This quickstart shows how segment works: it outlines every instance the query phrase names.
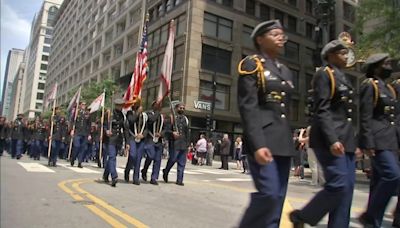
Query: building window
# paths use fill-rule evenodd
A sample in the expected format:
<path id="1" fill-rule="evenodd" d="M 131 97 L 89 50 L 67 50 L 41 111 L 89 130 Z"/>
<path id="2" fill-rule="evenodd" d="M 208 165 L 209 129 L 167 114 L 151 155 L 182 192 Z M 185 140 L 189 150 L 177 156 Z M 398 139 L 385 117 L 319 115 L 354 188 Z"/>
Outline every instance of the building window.
<path id="1" fill-rule="evenodd" d="M 299 91 L 299 71 L 294 69 L 290 69 L 292 73 L 292 81 L 295 91 Z"/>
<path id="2" fill-rule="evenodd" d="M 288 19 L 288 30 L 291 32 L 295 32 L 293 33 L 297 32 L 297 18 L 293 16 L 290 16 L 289 14 Z"/>
<path id="3" fill-rule="evenodd" d="M 38 83 L 38 89 L 40 90 L 44 90 L 45 88 L 45 84 L 43 83 Z"/>
<path id="4" fill-rule="evenodd" d="M 173 7 L 173 0 L 168 0 L 166 4 L 166 11 L 169 12 Z"/>
<path id="5" fill-rule="evenodd" d="M 305 66 L 312 67 L 314 65 L 313 62 L 314 54 L 314 50 L 310 48 L 306 48 L 305 51 L 306 58 L 305 61 Z"/>
<path id="6" fill-rule="evenodd" d="M 274 15 L 275 13 L 275 19 L 279 20 L 283 26 L 284 24 L 284 13 L 282 11 L 275 9 Z"/>
<path id="7" fill-rule="evenodd" d="M 314 27 L 314 25 L 310 23 L 306 23 L 306 37 L 309 39 L 313 39 Z"/>
<path id="8" fill-rule="evenodd" d="M 45 46 L 43 46 L 43 52 L 48 53 L 50 53 L 51 49 L 51 47 Z"/>
<path id="9" fill-rule="evenodd" d="M 41 103 L 36 103 L 35 105 L 35 109 L 40 110 L 41 110 L 43 106 L 42 105 Z"/>
<path id="10" fill-rule="evenodd" d="M 288 3 L 293 6 L 297 7 L 297 0 L 288 0 Z"/>
<path id="11" fill-rule="evenodd" d="M 222 3 L 223 5 L 229 7 L 233 7 L 233 0 L 223 0 Z"/>
<path id="12" fill-rule="evenodd" d="M 48 35 L 52 35 L 53 34 L 53 30 L 51 29 L 46 29 L 46 33 L 44 34 Z"/>
<path id="13" fill-rule="evenodd" d="M 260 19 L 263 20 L 270 20 L 270 7 L 264 4 L 260 3 Z"/>
<path id="14" fill-rule="evenodd" d="M 212 14 L 206 13 L 205 12 L 204 19 L 204 26 L 203 28 L 204 34 L 215 37 L 225 40 L 230 41 L 232 40 L 232 29 L 233 23 L 232 21 Z"/>
<path id="15" fill-rule="evenodd" d="M 169 24 L 167 24 L 163 26 L 162 27 L 161 31 L 160 44 L 164 44 L 167 41 L 169 29 L 167 28 L 169 28 Z"/>
<path id="16" fill-rule="evenodd" d="M 345 2 L 343 2 L 343 13 L 344 19 L 348 21 L 353 23 L 355 20 L 355 7 L 354 7 L 351 5 Z"/>
<path id="17" fill-rule="evenodd" d="M 216 84 L 216 85 L 215 108 L 221 110 L 229 110 L 230 96 L 230 87 L 225 85 L 220 84 Z M 209 102 L 211 103 L 213 99 L 213 83 L 208 81 L 200 80 L 200 85 L 199 100 Z"/>
<path id="18" fill-rule="evenodd" d="M 180 16 L 175 20 L 176 26 L 176 36 L 182 35 L 186 30 L 186 15 L 182 15 Z"/>
<path id="19" fill-rule="evenodd" d="M 41 70 L 47 70 L 47 64 L 41 64 L 40 69 Z"/>
<path id="20" fill-rule="evenodd" d="M 247 26 L 248 25 L 243 25 L 242 36 L 242 44 L 247 47 L 253 47 L 253 41 L 250 36 L 253 30 L 253 27 Z"/>
<path id="21" fill-rule="evenodd" d="M 42 61 L 48 61 L 49 57 L 50 56 L 45 55 L 42 55 Z"/>
<path id="22" fill-rule="evenodd" d="M 52 42 L 51 38 L 46 37 L 44 40 L 44 43 L 47 44 L 51 44 L 51 40 Z"/>
<path id="23" fill-rule="evenodd" d="M 255 16 L 255 1 L 253 0 L 246 0 L 246 13 L 251 15 Z"/>
<path id="24" fill-rule="evenodd" d="M 172 81 L 171 86 L 171 99 L 174 100 L 180 100 L 181 98 L 181 93 L 182 83 L 181 79 L 176 80 Z M 167 100 L 166 98 L 165 100 Z"/>
<path id="25" fill-rule="evenodd" d="M 47 26 L 52 27 L 54 26 L 54 22 L 56 22 L 54 20 L 58 11 L 58 8 L 54 6 L 51 6 L 48 11 Z"/>
<path id="26" fill-rule="evenodd" d="M 37 95 L 36 99 L 39 100 L 43 100 L 43 93 L 37 93 Z"/>
<path id="27" fill-rule="evenodd" d="M 231 70 L 231 52 L 218 48 L 203 44 L 202 47 L 202 54 L 201 67 L 204 69 L 220 73 L 226 74 L 230 74 Z"/>
<path id="28" fill-rule="evenodd" d="M 308 91 L 312 89 L 312 83 L 313 75 L 311 74 L 306 74 L 306 91 Z"/>
<path id="29" fill-rule="evenodd" d="M 174 71 L 179 71 L 183 69 L 184 57 L 184 45 L 180 45 L 180 46 L 175 47 L 174 53 L 173 70 Z"/>
<path id="30" fill-rule="evenodd" d="M 296 43 L 291 41 L 288 41 L 285 46 L 285 57 L 296 62 L 299 60 L 299 44 Z"/>
<path id="31" fill-rule="evenodd" d="M 311 0 L 306 0 L 305 5 L 306 3 L 305 7 L 306 13 L 313 15 L 313 1 Z"/>
<path id="32" fill-rule="evenodd" d="M 298 121 L 299 117 L 298 119 L 299 113 L 299 101 L 297 100 L 291 100 L 289 110 L 290 117 L 289 115 L 289 120 L 294 121 Z"/>

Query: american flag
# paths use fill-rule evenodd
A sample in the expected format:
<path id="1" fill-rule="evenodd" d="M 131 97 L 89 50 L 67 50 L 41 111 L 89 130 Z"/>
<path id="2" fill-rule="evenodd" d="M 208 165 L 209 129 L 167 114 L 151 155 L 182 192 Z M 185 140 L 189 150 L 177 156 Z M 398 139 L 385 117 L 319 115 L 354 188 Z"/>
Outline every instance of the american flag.
<path id="1" fill-rule="evenodd" d="M 143 27 L 142 39 L 141 41 L 140 48 L 136 56 L 135 66 L 130 83 L 124 95 L 125 105 L 130 106 L 137 101 L 136 100 L 141 98 L 141 92 L 143 84 L 147 77 L 148 67 L 147 61 L 148 57 L 148 53 L 147 46 L 148 42 L 147 37 L 148 17 L 147 17 Z"/>
<path id="2" fill-rule="evenodd" d="M 81 87 L 79 87 L 79 88 L 72 98 L 67 108 L 68 118 L 69 116 L 69 121 L 72 122 L 76 120 L 78 106 L 80 101 L 81 91 Z"/>

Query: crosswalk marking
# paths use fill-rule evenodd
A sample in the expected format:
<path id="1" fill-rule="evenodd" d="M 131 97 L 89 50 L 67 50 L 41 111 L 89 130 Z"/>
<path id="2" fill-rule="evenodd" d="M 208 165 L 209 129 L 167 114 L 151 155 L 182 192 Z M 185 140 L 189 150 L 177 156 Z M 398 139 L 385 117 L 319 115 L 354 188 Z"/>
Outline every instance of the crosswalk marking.
<path id="1" fill-rule="evenodd" d="M 54 173 L 55 171 L 41 164 L 37 163 L 29 163 L 19 162 L 17 163 L 23 167 L 23 168 L 29 172 L 35 172 L 50 173 Z"/>
<path id="2" fill-rule="evenodd" d="M 226 182 L 248 182 L 253 180 L 249 178 L 248 178 L 218 178 L 215 180 Z"/>
<path id="3" fill-rule="evenodd" d="M 81 168 L 75 167 L 70 166 L 70 165 L 59 163 L 58 165 L 62 167 L 66 168 L 78 173 L 101 173 L 98 171 L 92 170 L 85 167 Z"/>

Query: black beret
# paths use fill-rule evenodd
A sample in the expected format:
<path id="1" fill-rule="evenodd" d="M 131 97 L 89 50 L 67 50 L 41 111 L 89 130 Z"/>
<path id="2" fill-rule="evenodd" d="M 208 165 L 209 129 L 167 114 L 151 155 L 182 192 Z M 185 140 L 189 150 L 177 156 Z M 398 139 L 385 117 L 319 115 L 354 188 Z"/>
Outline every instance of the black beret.
<path id="1" fill-rule="evenodd" d="M 390 57 L 388 53 L 376 53 L 378 54 L 373 54 L 368 57 L 365 62 L 363 66 L 362 65 L 362 70 L 363 72 L 367 72 L 371 66 L 384 60 Z"/>
<path id="2" fill-rule="evenodd" d="M 321 58 L 324 60 L 326 60 L 327 55 L 330 53 L 336 52 L 336 51 L 344 49 L 348 49 L 345 44 L 341 41 L 337 40 L 332 40 L 324 46 L 321 52 Z"/>
<path id="3" fill-rule="evenodd" d="M 257 25 L 254 29 L 251 34 L 251 38 L 254 40 L 256 37 L 260 36 L 269 31 L 273 29 L 281 29 L 283 28 L 279 20 L 271 20 L 263 22 L 262 22 Z"/>

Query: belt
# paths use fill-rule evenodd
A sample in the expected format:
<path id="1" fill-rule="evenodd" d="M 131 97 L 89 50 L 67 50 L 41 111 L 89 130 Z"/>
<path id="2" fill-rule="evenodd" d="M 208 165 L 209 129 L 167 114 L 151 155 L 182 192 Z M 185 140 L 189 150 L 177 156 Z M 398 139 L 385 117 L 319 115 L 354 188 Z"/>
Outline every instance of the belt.
<path id="1" fill-rule="evenodd" d="M 281 93 L 275 92 L 271 92 L 264 95 L 264 101 L 267 103 L 281 103 L 283 99 L 283 97 L 279 94 Z"/>

